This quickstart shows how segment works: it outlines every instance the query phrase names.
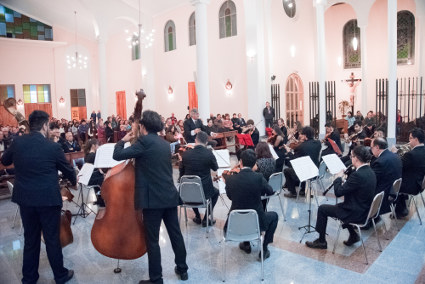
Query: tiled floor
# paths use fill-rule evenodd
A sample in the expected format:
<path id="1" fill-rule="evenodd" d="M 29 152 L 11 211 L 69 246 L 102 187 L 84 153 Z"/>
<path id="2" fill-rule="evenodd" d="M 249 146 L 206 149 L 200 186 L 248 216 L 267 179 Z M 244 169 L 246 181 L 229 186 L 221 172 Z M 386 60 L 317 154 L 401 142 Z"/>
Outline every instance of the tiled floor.
<path id="1" fill-rule="evenodd" d="M 270 247 L 271 257 L 265 261 L 265 283 L 416 283 L 424 283 L 425 275 L 425 225 L 420 225 L 412 206 L 408 220 L 399 221 L 400 233 L 394 229 L 394 223 L 387 216 L 383 218 L 389 230 L 384 236 L 382 221 L 378 227 L 384 250 L 379 253 L 376 238 L 373 229 L 363 232 L 370 265 L 365 264 L 363 250 L 360 243 L 351 248 L 345 247 L 342 243 L 348 236 L 347 230 L 342 230 L 336 249 L 336 254 L 331 254 L 338 226 L 334 220 L 328 220 L 328 249 L 323 251 L 309 249 L 303 244 L 307 240 L 314 240 L 318 233 L 307 234 L 302 243 L 299 242 L 304 232 L 297 228 L 308 223 L 308 203 L 303 197 L 298 200 L 287 199 L 281 195 L 282 200 L 288 221 L 284 222 L 277 198 L 270 201 L 269 209 L 277 212 L 280 218 L 274 242 Z M 117 262 L 100 254 L 91 245 L 90 233 L 94 218 L 92 214 L 85 219 L 79 218 L 73 226 L 74 242 L 63 249 L 65 266 L 75 271 L 75 277 L 68 283 L 138 283 L 139 280 L 148 278 L 147 263 L 147 255 L 135 260 L 119 262 L 122 269 L 121 274 L 113 274 Z M 189 278 L 185 283 L 220 283 L 222 279 L 222 229 L 228 210 L 223 202 L 230 206 L 230 201 L 224 195 L 222 202 L 220 198 L 213 213 L 217 222 L 207 239 L 205 229 L 189 220 L 187 229 L 182 219 L 181 226 L 188 254 Z M 20 222 L 11 230 L 16 205 L 7 200 L 1 200 L 0 205 L 0 283 L 19 283 L 21 276 L 23 238 L 19 233 Z M 255 244 L 252 254 L 248 255 L 240 251 L 236 243 L 227 243 L 226 283 L 260 283 L 261 264 L 257 260 L 258 248 Z M 162 229 L 160 241 L 162 252 L 163 275 L 165 283 L 175 283 L 180 282 L 174 273 L 174 257 L 166 231 Z M 39 283 L 54 283 L 43 244 L 39 269 L 40 277 Z M 335 203 L 335 199 L 330 192 L 328 199 L 318 195 L 318 203 Z M 314 199 L 312 205 L 312 225 L 316 219 L 317 206 Z M 425 217 L 425 212 L 422 202 L 419 202 L 420 213 Z M 74 211 L 73 206 L 68 206 Z"/>

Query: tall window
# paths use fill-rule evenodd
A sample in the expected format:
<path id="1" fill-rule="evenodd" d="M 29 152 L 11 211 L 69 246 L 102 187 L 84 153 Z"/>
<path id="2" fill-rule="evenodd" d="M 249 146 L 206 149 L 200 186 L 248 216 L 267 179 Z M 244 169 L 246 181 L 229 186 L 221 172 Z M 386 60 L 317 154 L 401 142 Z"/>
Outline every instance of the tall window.
<path id="1" fill-rule="evenodd" d="M 414 60 L 415 34 L 415 20 L 414 16 L 411 12 L 407 11 L 400 11 L 397 15 L 397 56 L 398 64 L 413 64 Z"/>
<path id="2" fill-rule="evenodd" d="M 196 27 L 195 16 L 195 12 L 193 12 L 190 17 L 189 20 L 189 46 L 196 45 Z"/>
<path id="3" fill-rule="evenodd" d="M 4 101 L 9 98 L 15 98 L 15 85 L 0 85 L 0 105 L 3 105 Z"/>
<path id="4" fill-rule="evenodd" d="M 25 84 L 27 85 L 23 85 L 24 101 L 24 103 L 50 103 L 51 101 L 51 97 L 50 84 Z"/>
<path id="5" fill-rule="evenodd" d="M 304 118 L 303 101 L 304 93 L 302 79 L 296 74 L 294 73 L 289 76 L 287 80 L 285 89 L 286 97 L 286 121 L 288 126 L 291 127 L 297 122 L 303 123 Z"/>
<path id="6" fill-rule="evenodd" d="M 71 107 L 77 107 L 86 106 L 86 100 L 85 89 L 72 89 L 70 90 L 71 100 Z"/>
<path id="7" fill-rule="evenodd" d="M 175 50 L 176 48 L 176 31 L 174 22 L 171 20 L 170 20 L 166 23 L 165 27 L 164 32 L 165 52 Z"/>
<path id="8" fill-rule="evenodd" d="M 135 35 L 133 35 L 131 41 L 131 47 L 132 59 L 133 61 L 136 60 L 140 59 L 140 46 L 139 37 Z"/>
<path id="9" fill-rule="evenodd" d="M 343 32 L 343 37 L 344 67 L 345 69 L 354 68 L 360 68 L 361 66 L 360 30 L 357 25 L 357 20 L 354 19 L 349 21 L 344 25 Z"/>
<path id="10" fill-rule="evenodd" d="M 237 20 L 236 7 L 233 1 L 229 0 L 226 0 L 222 5 L 219 11 L 219 26 L 220 38 L 224 38 L 234 36 L 238 35 L 237 34 Z"/>

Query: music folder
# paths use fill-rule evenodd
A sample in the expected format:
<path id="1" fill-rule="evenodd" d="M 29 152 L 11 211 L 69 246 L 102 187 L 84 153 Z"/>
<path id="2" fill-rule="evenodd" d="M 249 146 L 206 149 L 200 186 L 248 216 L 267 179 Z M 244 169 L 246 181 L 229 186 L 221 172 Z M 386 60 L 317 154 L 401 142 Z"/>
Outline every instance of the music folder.
<path id="1" fill-rule="evenodd" d="M 88 185 L 90 179 L 94 170 L 94 165 L 89 163 L 85 163 L 82 167 L 77 176 L 77 178 L 78 182 L 84 185 Z"/>
<path id="2" fill-rule="evenodd" d="M 314 163 L 309 156 L 304 156 L 290 161 L 293 168 L 300 182 L 306 181 L 313 178 L 317 177 L 319 173 L 319 171 L 317 167 Z"/>
<path id="3" fill-rule="evenodd" d="M 216 150 L 213 149 L 212 151 L 215 157 L 216 157 L 217 163 L 219 168 L 229 168 L 230 166 L 230 154 L 228 149 Z"/>
<path id="4" fill-rule="evenodd" d="M 324 162 L 328 168 L 330 173 L 333 175 L 337 174 L 342 171 L 346 171 L 346 167 L 341 160 L 336 154 L 330 154 L 322 157 L 322 158 Z"/>
<path id="5" fill-rule="evenodd" d="M 108 143 L 102 145 L 97 149 L 95 158 L 94 167 L 97 168 L 111 168 L 125 161 L 117 161 L 113 159 L 113 155 L 115 144 L 116 143 Z"/>

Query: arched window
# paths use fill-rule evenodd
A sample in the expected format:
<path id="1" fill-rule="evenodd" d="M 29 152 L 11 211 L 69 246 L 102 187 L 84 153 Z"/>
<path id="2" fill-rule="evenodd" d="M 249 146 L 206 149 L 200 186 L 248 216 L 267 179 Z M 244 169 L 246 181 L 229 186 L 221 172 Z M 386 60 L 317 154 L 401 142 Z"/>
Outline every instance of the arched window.
<path id="1" fill-rule="evenodd" d="M 304 117 L 303 102 L 304 94 L 303 83 L 301 79 L 297 74 L 293 73 L 287 78 L 285 90 L 286 98 L 286 120 L 287 126 L 292 127 L 294 123 L 299 122 L 303 124 Z"/>
<path id="2" fill-rule="evenodd" d="M 219 26 L 220 38 L 224 38 L 234 36 L 238 35 L 237 34 L 237 26 L 236 7 L 233 1 L 227 0 L 222 5 L 219 11 Z"/>
<path id="3" fill-rule="evenodd" d="M 193 12 L 190 17 L 189 20 L 189 46 L 196 45 L 196 27 L 195 16 L 195 12 Z"/>
<path id="4" fill-rule="evenodd" d="M 175 50 L 176 48 L 176 31 L 174 22 L 171 20 L 170 20 L 165 24 L 164 34 L 165 52 Z"/>
<path id="5" fill-rule="evenodd" d="M 415 20 L 414 16 L 411 12 L 407 11 L 400 11 L 397 15 L 397 56 L 398 64 L 413 64 L 414 60 L 415 34 Z"/>
<path id="6" fill-rule="evenodd" d="M 361 60 L 360 29 L 357 25 L 357 20 L 354 19 L 349 21 L 344 25 L 343 32 L 343 38 L 344 60 L 344 69 L 353 68 L 361 68 Z"/>

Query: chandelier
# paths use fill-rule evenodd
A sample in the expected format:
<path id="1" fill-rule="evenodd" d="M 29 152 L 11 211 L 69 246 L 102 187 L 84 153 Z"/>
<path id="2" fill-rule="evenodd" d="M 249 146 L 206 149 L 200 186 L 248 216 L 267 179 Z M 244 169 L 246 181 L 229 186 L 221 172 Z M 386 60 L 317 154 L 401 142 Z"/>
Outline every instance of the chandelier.
<path id="1" fill-rule="evenodd" d="M 152 47 L 154 40 L 155 29 L 153 29 L 149 32 L 144 33 L 146 32 L 145 31 L 142 27 L 141 20 L 141 0 L 139 0 L 139 16 L 138 31 L 131 34 L 130 34 L 129 30 L 125 30 L 125 33 L 130 35 L 125 39 L 129 42 L 128 48 L 132 49 L 134 47 L 139 46 L 143 46 L 146 48 Z"/>
<path id="2" fill-rule="evenodd" d="M 82 70 L 83 69 L 87 69 L 88 57 L 83 55 L 78 52 L 77 31 L 77 13 L 78 12 L 74 11 L 75 25 L 75 53 L 72 55 L 66 55 L 67 68 L 70 69 L 78 69 Z"/>

